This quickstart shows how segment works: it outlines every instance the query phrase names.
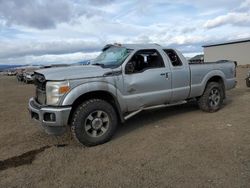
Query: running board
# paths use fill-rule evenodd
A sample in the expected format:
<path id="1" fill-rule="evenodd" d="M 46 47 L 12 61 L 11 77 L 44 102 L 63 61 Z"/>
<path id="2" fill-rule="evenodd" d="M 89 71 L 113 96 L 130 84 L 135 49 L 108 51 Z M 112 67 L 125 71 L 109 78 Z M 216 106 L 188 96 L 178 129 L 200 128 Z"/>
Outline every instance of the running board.
<path id="1" fill-rule="evenodd" d="M 141 112 L 146 110 L 150 110 L 155 109 L 168 107 L 178 105 L 185 104 L 188 102 L 186 101 L 182 101 L 180 102 L 168 104 L 165 104 L 153 106 L 147 107 L 143 107 L 136 111 L 132 112 L 123 118 L 126 120 L 127 120 L 132 117 Z"/>

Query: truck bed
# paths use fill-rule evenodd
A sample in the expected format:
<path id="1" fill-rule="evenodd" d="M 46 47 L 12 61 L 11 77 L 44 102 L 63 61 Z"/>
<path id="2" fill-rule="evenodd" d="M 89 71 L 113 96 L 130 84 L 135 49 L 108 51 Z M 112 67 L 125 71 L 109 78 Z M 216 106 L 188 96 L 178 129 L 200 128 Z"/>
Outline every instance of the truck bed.
<path id="1" fill-rule="evenodd" d="M 205 83 L 206 83 L 210 76 L 210 74 L 214 74 L 215 72 L 222 77 L 225 85 L 225 89 L 227 90 L 232 89 L 235 85 L 235 69 L 236 65 L 234 61 L 230 61 L 222 60 L 223 61 L 211 62 L 207 62 L 199 64 L 191 63 L 189 64 L 190 70 L 191 84 L 190 82 L 191 87 L 190 96 L 191 98 L 196 96 L 198 95 L 196 94 L 201 95 L 204 90 Z"/>

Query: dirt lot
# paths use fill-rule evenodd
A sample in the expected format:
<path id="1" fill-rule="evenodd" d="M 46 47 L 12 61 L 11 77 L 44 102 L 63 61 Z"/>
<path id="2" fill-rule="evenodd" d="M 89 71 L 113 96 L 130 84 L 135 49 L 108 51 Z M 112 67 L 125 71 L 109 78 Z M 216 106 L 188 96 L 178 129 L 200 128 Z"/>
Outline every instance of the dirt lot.
<path id="1" fill-rule="evenodd" d="M 120 127 L 114 139 L 109 143 L 99 146 L 90 148 L 82 147 L 73 140 L 70 134 L 66 134 L 62 137 L 47 136 L 29 117 L 27 107 L 28 100 L 34 93 L 34 86 L 17 83 L 13 77 L 0 77 L 0 180 L 0 187 L 227 187 L 250 187 L 250 89 L 246 88 L 244 79 L 248 69 L 238 68 L 238 84 L 236 89 L 229 91 L 223 109 L 216 113 L 205 113 L 200 111 L 195 104 L 190 104 L 158 110 L 144 112 L 133 118 Z M 57 147 L 58 144 L 66 144 L 65 147 Z"/>

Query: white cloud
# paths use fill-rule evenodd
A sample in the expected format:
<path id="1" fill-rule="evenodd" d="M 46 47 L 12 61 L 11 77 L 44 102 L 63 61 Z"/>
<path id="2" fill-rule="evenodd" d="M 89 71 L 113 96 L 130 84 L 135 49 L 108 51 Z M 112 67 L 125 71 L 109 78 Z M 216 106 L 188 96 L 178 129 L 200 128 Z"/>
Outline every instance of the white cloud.
<path id="1" fill-rule="evenodd" d="M 14 63 L 23 62 L 27 63 L 48 62 L 70 62 L 79 60 L 87 54 L 98 51 L 107 43 L 119 42 L 120 43 L 156 43 L 166 46 L 177 48 L 186 53 L 200 53 L 202 50 L 201 46 L 207 43 L 222 42 L 220 41 L 247 36 L 250 32 L 250 12 L 249 4 L 250 0 L 209 0 L 196 0 L 192 1 L 180 0 L 173 1 L 169 0 L 150 0 L 140 1 L 129 0 L 125 1 L 109 0 L 43 0 L 8 0 L 10 1 L 0 0 L 0 63 Z M 65 5 L 65 10 L 61 7 Z M 45 7 L 48 6 L 48 11 Z"/>
<path id="2" fill-rule="evenodd" d="M 234 12 L 221 16 L 219 16 L 213 19 L 207 21 L 204 25 L 204 27 L 209 29 L 217 27 L 228 24 L 240 26 L 249 26 L 250 24 L 250 13 L 239 13 Z"/>
<path id="3" fill-rule="evenodd" d="M 54 54 L 52 55 L 63 54 L 67 54 L 79 52 L 94 52 L 99 51 L 99 49 L 103 46 L 96 42 L 87 41 L 79 40 L 67 40 L 63 41 L 56 41 L 39 43 L 29 42 L 23 42 L 12 44 L 14 43 L 1 43 L 0 46 L 1 51 L 0 52 L 0 58 L 16 57 L 29 56 L 40 56 L 48 54 Z"/>
<path id="4" fill-rule="evenodd" d="M 66 64 L 76 63 L 85 60 L 89 60 L 94 58 L 101 52 L 97 52 L 85 53 L 79 52 L 77 53 L 66 54 L 54 55 L 50 55 L 32 56 L 34 55 L 25 56 L 14 58 L 4 58 L 0 59 L 0 64 L 16 64 L 14 65 L 23 64 Z"/>
<path id="5" fill-rule="evenodd" d="M 250 0 L 245 0 L 245 1 L 241 3 L 239 8 L 242 9 L 250 9 Z"/>

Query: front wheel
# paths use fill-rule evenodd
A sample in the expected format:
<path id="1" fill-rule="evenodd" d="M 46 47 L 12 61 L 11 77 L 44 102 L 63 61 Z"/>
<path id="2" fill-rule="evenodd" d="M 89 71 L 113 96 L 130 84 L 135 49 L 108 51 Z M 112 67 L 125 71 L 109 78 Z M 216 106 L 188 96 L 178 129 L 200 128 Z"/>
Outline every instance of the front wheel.
<path id="1" fill-rule="evenodd" d="M 223 102 L 224 97 L 223 93 L 224 93 L 222 85 L 216 82 L 209 82 L 202 96 L 198 99 L 198 103 L 201 110 L 208 112 L 214 112 L 218 111 L 221 107 Z"/>
<path id="2" fill-rule="evenodd" d="M 93 99 L 86 101 L 79 106 L 74 113 L 73 118 L 71 125 L 71 129 L 74 136 L 77 141 L 84 145 L 89 146 L 93 146 L 97 145 L 102 144 L 110 140 L 114 134 L 118 123 L 117 119 L 117 115 L 112 105 L 105 101 L 100 99 Z"/>
<path id="3" fill-rule="evenodd" d="M 249 76 L 246 80 L 246 86 L 249 87 L 250 87 L 250 78 Z"/>

